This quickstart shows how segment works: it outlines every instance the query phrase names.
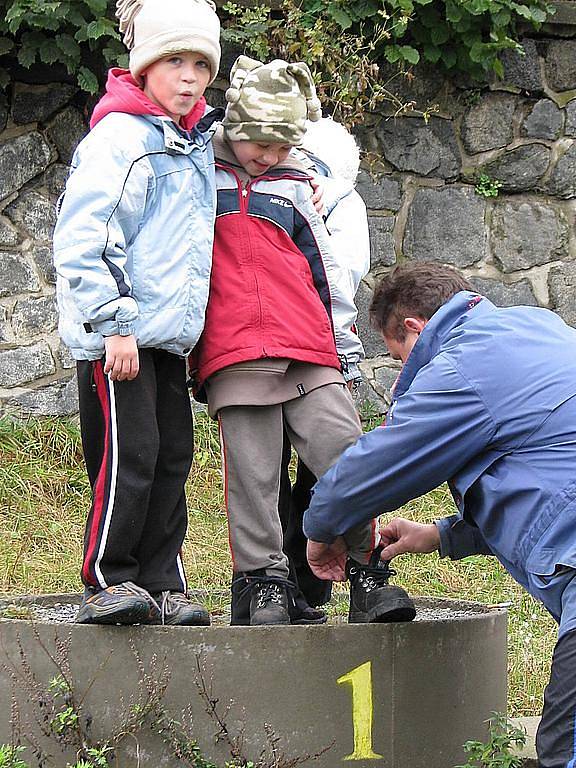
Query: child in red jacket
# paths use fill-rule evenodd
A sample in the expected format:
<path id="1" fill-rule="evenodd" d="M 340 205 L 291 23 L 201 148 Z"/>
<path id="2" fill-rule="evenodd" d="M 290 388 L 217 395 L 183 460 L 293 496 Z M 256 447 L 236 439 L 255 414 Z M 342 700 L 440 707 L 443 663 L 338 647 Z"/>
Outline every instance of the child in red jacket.
<path id="1" fill-rule="evenodd" d="M 194 354 L 196 384 L 206 392 L 210 414 L 219 419 L 224 465 L 226 499 L 234 570 L 245 573 L 246 588 L 251 591 L 250 624 L 289 624 L 288 608 L 288 562 L 282 550 L 282 529 L 277 511 L 284 429 L 297 453 L 319 478 L 362 433 L 346 382 L 356 377 L 362 346 L 353 328 L 356 307 L 346 288 L 349 282 L 331 247 L 329 233 L 311 201 L 310 177 L 303 165 L 289 154 L 304 136 L 306 118 L 319 119 L 320 109 L 308 67 L 277 60 L 265 65 L 241 55 L 233 67 L 222 130 L 214 138 L 218 200 L 211 285 L 204 332 Z M 350 622 L 408 620 L 414 617 L 413 603 L 403 590 L 388 584 L 388 571 L 378 566 L 376 527 L 374 523 L 350 529 L 345 536 L 351 554 L 347 571 L 351 584 Z"/>

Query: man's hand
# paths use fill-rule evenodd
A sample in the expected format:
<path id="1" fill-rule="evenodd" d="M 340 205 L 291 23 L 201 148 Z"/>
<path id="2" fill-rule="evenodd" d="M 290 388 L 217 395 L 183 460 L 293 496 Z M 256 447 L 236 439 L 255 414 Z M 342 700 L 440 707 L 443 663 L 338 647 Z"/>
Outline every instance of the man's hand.
<path id="1" fill-rule="evenodd" d="M 136 377 L 139 371 L 139 361 L 138 350 L 136 340 L 134 335 L 125 336 L 113 335 L 104 338 L 106 357 L 104 368 L 104 373 L 109 374 L 112 381 L 132 380 Z"/>
<path id="2" fill-rule="evenodd" d="M 343 581 L 346 579 L 345 572 L 345 568 L 347 556 L 347 547 L 343 537 L 338 537 L 330 544 L 309 540 L 307 546 L 307 558 L 311 569 L 318 578 L 326 580 L 339 581 Z"/>
<path id="3" fill-rule="evenodd" d="M 384 546 L 381 555 L 381 560 L 390 560 L 396 556 L 405 553 L 429 553 L 439 549 L 440 543 L 440 535 L 435 524 L 423 524 L 400 518 L 395 518 L 380 529 L 381 542 Z"/>

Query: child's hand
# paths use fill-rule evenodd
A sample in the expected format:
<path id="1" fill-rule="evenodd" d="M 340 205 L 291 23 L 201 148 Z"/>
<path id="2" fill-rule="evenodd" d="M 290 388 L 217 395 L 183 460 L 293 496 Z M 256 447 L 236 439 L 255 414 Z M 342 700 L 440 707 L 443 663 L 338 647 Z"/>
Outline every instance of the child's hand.
<path id="1" fill-rule="evenodd" d="M 132 380 L 136 377 L 139 371 L 139 361 L 138 350 L 135 337 L 134 335 L 125 336 L 113 335 L 104 338 L 106 354 L 106 359 L 103 372 L 109 374 L 112 381 Z"/>
<path id="2" fill-rule="evenodd" d="M 311 200 L 318 214 L 322 214 L 325 212 L 324 199 L 324 186 L 318 178 L 319 177 L 315 177 L 311 179 L 310 183 L 313 189 L 313 194 Z"/>

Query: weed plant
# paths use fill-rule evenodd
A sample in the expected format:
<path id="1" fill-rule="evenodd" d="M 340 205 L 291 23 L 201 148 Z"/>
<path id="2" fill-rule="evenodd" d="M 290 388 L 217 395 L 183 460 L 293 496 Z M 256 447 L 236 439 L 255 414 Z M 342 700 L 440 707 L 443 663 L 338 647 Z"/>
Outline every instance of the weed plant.
<path id="1" fill-rule="evenodd" d="M 74 419 L 36 419 L 24 422 L 2 418 L 0 422 L 0 594 L 67 592 L 80 591 L 79 572 L 84 522 L 90 496 L 84 470 L 78 425 Z M 473 600 L 489 604 L 509 603 L 509 714 L 516 716 L 539 715 L 555 637 L 555 625 L 544 609 L 516 585 L 494 558 L 473 556 L 454 563 L 434 555 L 405 555 L 394 561 L 398 572 L 397 582 L 414 594 Z M 189 530 L 183 553 L 191 588 L 203 588 L 209 591 L 209 607 L 217 613 L 227 609 L 231 566 L 220 467 L 220 454 L 217 427 L 204 413 L 196 416 L 195 461 L 187 489 L 189 509 Z M 407 505 L 396 513 L 421 522 L 432 521 L 454 511 L 448 489 L 443 487 Z M 338 585 L 335 590 L 336 597 L 342 596 L 345 587 Z"/>

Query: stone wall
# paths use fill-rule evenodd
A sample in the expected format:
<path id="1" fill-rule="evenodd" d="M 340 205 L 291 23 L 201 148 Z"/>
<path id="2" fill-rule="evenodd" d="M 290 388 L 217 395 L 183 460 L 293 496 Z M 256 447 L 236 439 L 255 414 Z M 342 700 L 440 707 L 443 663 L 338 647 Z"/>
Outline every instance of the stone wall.
<path id="1" fill-rule="evenodd" d="M 464 83 L 449 83 L 432 70 L 416 70 L 410 80 L 394 78 L 389 85 L 404 102 L 413 102 L 417 110 L 435 107 L 427 121 L 416 112 L 397 119 L 383 113 L 369 116 L 357 135 L 367 153 L 357 186 L 369 209 L 372 244 L 371 271 L 359 290 L 360 327 L 368 356 L 362 367 L 366 379 L 359 394 L 371 414 L 385 411 L 388 388 L 399 369 L 388 357 L 382 340 L 369 328 L 367 314 L 372 288 L 378 277 L 400 261 L 429 259 L 458 266 L 481 292 L 500 305 L 539 305 L 557 311 L 568 323 L 576 324 L 576 238 L 574 227 L 576 216 L 576 2 L 559 2 L 557 19 L 538 37 L 523 40 L 526 55 L 506 54 L 504 79 L 481 88 Z M 36 83 L 29 73 L 16 73 L 6 96 L 0 96 L 0 412 L 58 415 L 76 412 L 76 395 L 72 360 L 58 339 L 50 240 L 55 218 L 55 202 L 63 187 L 72 150 L 85 132 L 86 101 L 73 85 L 59 82 L 44 70 Z M 486 174 L 488 191 L 500 182 L 497 198 L 479 195 L 475 187 L 480 174 Z M 222 91 L 212 90 L 211 103 L 222 103 Z M 229 67 L 233 55 L 227 55 L 222 68 Z"/>

